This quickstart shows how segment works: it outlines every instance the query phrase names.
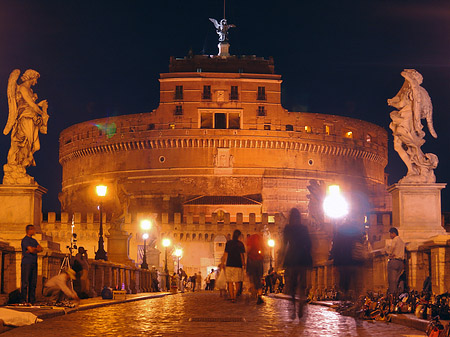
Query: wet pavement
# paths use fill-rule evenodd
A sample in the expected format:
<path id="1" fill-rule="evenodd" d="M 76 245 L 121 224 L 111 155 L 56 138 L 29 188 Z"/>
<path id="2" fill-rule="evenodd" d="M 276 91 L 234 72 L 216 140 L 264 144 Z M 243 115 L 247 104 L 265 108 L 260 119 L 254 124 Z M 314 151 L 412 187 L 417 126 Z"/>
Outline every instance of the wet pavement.
<path id="1" fill-rule="evenodd" d="M 324 306 L 309 305 L 305 315 L 301 320 L 291 318 L 291 304 L 288 300 L 264 297 L 265 304 L 257 306 L 254 301 L 243 299 L 234 304 L 219 297 L 217 292 L 203 292 L 197 293 L 187 293 L 97 308 L 48 319 L 36 325 L 18 328 L 6 332 L 1 336 L 140 336 L 279 336 L 420 336 L 426 336 L 420 331 L 391 323 L 358 321 L 352 318 L 343 316 Z"/>

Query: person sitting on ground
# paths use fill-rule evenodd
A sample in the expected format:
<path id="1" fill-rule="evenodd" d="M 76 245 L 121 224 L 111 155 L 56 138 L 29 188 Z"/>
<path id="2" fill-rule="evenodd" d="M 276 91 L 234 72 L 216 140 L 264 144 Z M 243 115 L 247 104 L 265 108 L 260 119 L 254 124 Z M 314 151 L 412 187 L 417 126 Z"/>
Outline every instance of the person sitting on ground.
<path id="1" fill-rule="evenodd" d="M 75 271 L 71 269 L 66 269 L 59 274 L 51 278 L 45 283 L 43 291 L 43 295 L 46 297 L 51 297 L 52 302 L 60 303 L 65 297 L 76 300 L 77 302 L 81 301 L 76 293 L 72 288 L 68 286 L 68 282 L 75 279 L 76 277 Z"/>

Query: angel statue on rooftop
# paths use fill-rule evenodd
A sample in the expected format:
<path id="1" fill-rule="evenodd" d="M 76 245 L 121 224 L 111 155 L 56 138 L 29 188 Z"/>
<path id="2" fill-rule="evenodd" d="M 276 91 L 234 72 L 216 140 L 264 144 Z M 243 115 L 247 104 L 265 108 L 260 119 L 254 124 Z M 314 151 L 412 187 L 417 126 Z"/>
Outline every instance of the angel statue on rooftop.
<path id="1" fill-rule="evenodd" d="M 216 29 L 216 31 L 219 36 L 219 42 L 223 42 L 228 41 L 228 32 L 229 28 L 237 27 L 233 24 L 227 24 L 227 20 L 225 18 L 220 21 L 220 24 L 216 19 L 212 18 L 208 18 L 214 25 Z"/>
<path id="2" fill-rule="evenodd" d="M 432 115 L 432 106 L 431 99 L 426 90 L 420 86 L 423 81 L 422 75 L 414 69 L 405 69 L 401 74 L 405 79 L 403 86 L 394 98 L 388 100 L 388 105 L 398 109 L 391 112 L 390 116 L 392 120 L 390 124 L 390 128 L 393 132 L 394 140 L 394 148 L 397 152 L 408 168 L 407 175 L 400 180 L 399 183 L 434 183 L 436 179 L 434 171 L 438 164 L 438 158 L 435 154 L 422 152 L 421 147 L 425 142 L 424 138 L 425 133 L 420 119 L 426 119 L 429 132 L 434 138 L 438 138 L 433 126 Z"/>
<path id="3" fill-rule="evenodd" d="M 40 149 L 39 133 L 47 134 L 47 124 L 49 116 L 47 113 L 48 104 L 45 99 L 37 103 L 37 95 L 32 91 L 32 86 L 36 85 L 38 79 L 40 75 L 37 71 L 29 69 L 24 72 L 18 81 L 20 73 L 20 69 L 14 69 L 9 78 L 7 91 L 9 110 L 9 114 L 7 123 L 3 131 L 4 135 L 11 133 L 11 146 L 8 153 L 7 162 L 4 166 L 4 173 L 3 184 L 13 185 L 14 184 L 35 184 L 34 179 L 26 173 L 26 168 L 30 166 L 35 166 L 35 162 L 33 154 Z"/>

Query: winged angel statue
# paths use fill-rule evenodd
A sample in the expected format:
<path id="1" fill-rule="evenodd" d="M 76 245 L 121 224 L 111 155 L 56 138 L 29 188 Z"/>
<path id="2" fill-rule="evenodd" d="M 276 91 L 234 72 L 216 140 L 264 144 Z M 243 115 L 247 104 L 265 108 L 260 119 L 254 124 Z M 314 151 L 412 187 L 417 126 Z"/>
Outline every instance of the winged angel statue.
<path id="1" fill-rule="evenodd" d="M 7 164 L 4 165 L 4 173 L 3 184 L 34 184 L 34 179 L 26 173 L 26 168 L 30 166 L 35 166 L 35 162 L 33 154 L 40 149 L 39 133 L 47 134 L 47 124 L 49 116 L 47 113 L 48 104 L 45 99 L 37 103 L 37 95 L 32 91 L 32 86 L 36 85 L 38 79 L 40 75 L 37 71 L 29 69 L 23 73 L 18 84 L 20 73 L 20 69 L 14 69 L 10 75 L 8 82 L 7 94 L 8 98 L 9 112 L 8 120 L 3 132 L 6 136 L 11 132 L 11 146 L 7 158 Z"/>
<path id="2" fill-rule="evenodd" d="M 209 19 L 214 25 L 216 29 L 216 31 L 219 36 L 219 42 L 223 42 L 228 41 L 228 32 L 229 28 L 237 27 L 233 24 L 227 24 L 227 20 L 226 19 L 222 19 L 220 22 L 220 24 L 216 19 L 212 18 L 209 18 Z"/>
<path id="3" fill-rule="evenodd" d="M 408 169 L 407 175 L 400 180 L 399 183 L 434 183 L 436 179 L 434 171 L 438 164 L 438 158 L 435 154 L 422 152 L 421 147 L 425 142 L 424 138 L 425 134 L 421 120 L 426 119 L 429 132 L 434 138 L 438 138 L 433 126 L 432 115 L 432 105 L 430 96 L 427 92 L 421 85 L 423 81 L 422 75 L 414 69 L 405 69 L 401 74 L 405 79 L 403 86 L 394 98 L 388 100 L 388 105 L 398 109 L 389 113 L 392 120 L 390 127 L 393 132 L 394 140 L 394 148 L 398 153 L 406 165 Z"/>

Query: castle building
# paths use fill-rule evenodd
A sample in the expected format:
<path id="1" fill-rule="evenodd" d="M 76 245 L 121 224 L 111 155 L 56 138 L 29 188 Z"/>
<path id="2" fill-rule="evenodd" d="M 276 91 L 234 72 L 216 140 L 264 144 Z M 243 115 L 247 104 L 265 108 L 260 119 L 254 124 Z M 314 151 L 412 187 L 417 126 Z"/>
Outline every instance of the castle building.
<path id="1" fill-rule="evenodd" d="M 384 169 L 387 163 L 387 132 L 383 128 L 368 122 L 347 117 L 317 113 L 287 111 L 281 104 L 281 76 L 275 73 L 274 60 L 249 56 L 194 56 L 170 59 L 169 72 L 160 74 L 160 104 L 151 112 L 125 115 L 88 121 L 74 125 L 61 132 L 59 157 L 63 171 L 62 190 L 60 197 L 63 212 L 80 213 L 83 221 L 97 212 L 98 199 L 95 195 L 95 186 L 100 183 L 108 185 L 108 193 L 103 203 L 105 211 L 112 218 L 122 214 L 126 218 L 124 228 L 130 235 L 130 258 L 138 260 L 138 248 L 142 243 L 138 220 L 146 216 L 153 217 L 158 239 L 168 236 L 186 251 L 183 265 L 193 271 L 217 264 L 224 242 L 235 227 L 245 234 L 261 232 L 278 240 L 291 208 L 297 207 L 314 235 L 324 232 L 321 208 L 312 201 L 321 199 L 310 186 L 324 186 L 337 183 L 350 202 L 352 212 L 359 218 L 368 212 L 383 212 L 390 209 Z"/>

